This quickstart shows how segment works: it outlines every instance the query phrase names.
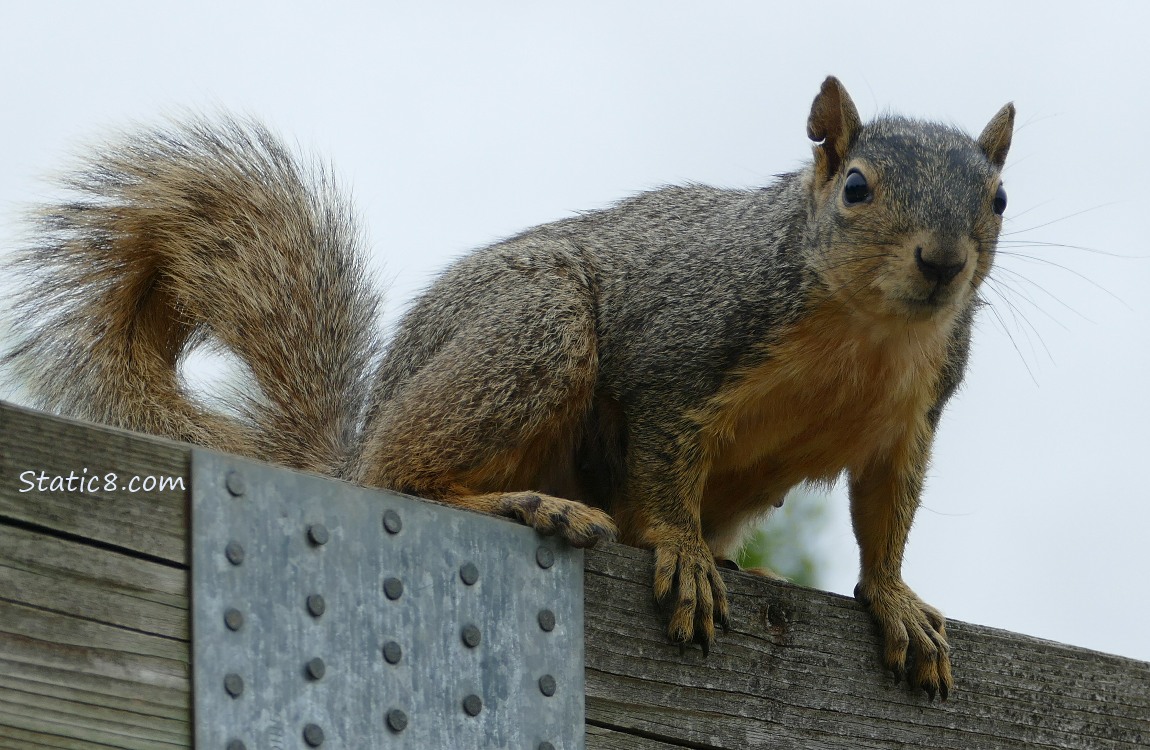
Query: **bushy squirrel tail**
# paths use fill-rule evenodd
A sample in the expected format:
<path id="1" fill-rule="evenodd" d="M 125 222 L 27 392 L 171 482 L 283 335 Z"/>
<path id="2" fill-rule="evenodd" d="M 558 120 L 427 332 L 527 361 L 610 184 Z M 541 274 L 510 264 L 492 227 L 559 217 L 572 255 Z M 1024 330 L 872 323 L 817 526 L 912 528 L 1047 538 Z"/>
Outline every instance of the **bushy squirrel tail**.
<path id="1" fill-rule="evenodd" d="M 318 472 L 341 475 L 356 436 L 368 390 L 366 383 L 379 349 L 375 322 L 379 302 L 366 275 L 355 218 L 324 167 L 303 165 L 262 125 L 229 118 L 214 120 L 192 117 L 168 127 L 135 133 L 97 151 L 64 182 L 70 198 L 38 211 L 32 240 L 8 269 L 20 283 L 13 315 L 14 342 L 5 358 L 41 408 Z M 226 409 L 213 410 L 190 394 L 180 375 L 180 363 L 191 348 L 211 338 L 225 346 L 249 371 L 257 392 L 237 395 Z"/>

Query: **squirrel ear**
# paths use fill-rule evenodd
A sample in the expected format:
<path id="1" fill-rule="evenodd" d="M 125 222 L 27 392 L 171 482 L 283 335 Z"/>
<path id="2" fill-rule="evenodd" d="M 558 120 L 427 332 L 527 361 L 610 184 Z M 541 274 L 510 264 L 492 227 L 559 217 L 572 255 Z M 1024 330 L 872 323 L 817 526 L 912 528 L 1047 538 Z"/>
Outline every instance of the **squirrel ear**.
<path id="1" fill-rule="evenodd" d="M 1005 160 L 1011 143 L 1015 111 L 1013 103 L 1009 103 L 1002 107 L 986 126 L 978 139 L 978 144 L 991 163 L 1000 169 L 1004 166 Z"/>
<path id="2" fill-rule="evenodd" d="M 820 143 L 814 148 L 816 173 L 824 180 L 830 179 L 840 168 L 861 127 L 861 121 L 856 108 L 841 82 L 833 76 L 828 76 L 824 81 L 818 94 L 813 102 L 807 125 L 807 134 L 810 139 Z"/>

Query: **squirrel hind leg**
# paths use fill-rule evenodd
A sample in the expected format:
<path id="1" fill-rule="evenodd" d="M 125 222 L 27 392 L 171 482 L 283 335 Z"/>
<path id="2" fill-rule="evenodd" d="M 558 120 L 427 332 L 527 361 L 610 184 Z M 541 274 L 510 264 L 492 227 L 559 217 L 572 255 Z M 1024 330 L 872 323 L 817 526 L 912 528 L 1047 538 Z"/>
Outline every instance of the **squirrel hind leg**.
<path id="1" fill-rule="evenodd" d="M 617 530 L 608 513 L 580 502 L 547 494 L 553 492 L 580 498 L 590 494 L 581 485 L 576 458 L 594 401 L 598 367 L 594 320 L 590 305 L 576 290 L 555 288 L 545 298 L 532 299 L 521 290 L 512 304 L 491 303 L 484 314 L 501 321 L 496 328 L 487 320 L 465 321 L 442 346 L 393 389 L 391 398 L 375 405 L 356 467 L 357 480 L 367 485 L 385 487 L 474 510 L 514 518 L 546 534 L 559 533 L 575 546 L 588 546 L 601 539 L 613 539 Z M 400 361 L 411 354 L 401 349 L 390 353 L 380 370 L 414 364 Z M 417 330 L 421 321 L 407 322 Z"/>
<path id="2" fill-rule="evenodd" d="M 573 452 L 565 444 L 549 445 L 543 440 L 511 446 L 498 454 L 465 469 L 448 462 L 446 452 L 431 448 L 439 443 L 426 433 L 420 433 L 407 445 L 418 444 L 407 456 L 390 456 L 384 465 L 402 463 L 402 468 L 371 484 L 390 487 L 415 495 L 463 508 L 516 520 L 544 535 L 559 535 L 574 547 L 591 547 L 601 540 L 613 541 L 619 536 L 616 524 L 607 512 L 575 499 L 585 496 L 568 461 L 563 460 Z M 551 493 L 569 494 L 570 498 L 560 497 Z M 441 462 L 433 460 L 437 453 Z"/>
<path id="3" fill-rule="evenodd" d="M 517 520 L 544 535 L 558 534 L 574 547 L 591 547 L 601 540 L 612 541 L 617 537 L 617 529 L 610 516 L 604 511 L 573 500 L 569 500 L 531 491 L 514 491 L 470 495 L 460 494 L 446 497 L 442 500 L 457 506 Z"/>

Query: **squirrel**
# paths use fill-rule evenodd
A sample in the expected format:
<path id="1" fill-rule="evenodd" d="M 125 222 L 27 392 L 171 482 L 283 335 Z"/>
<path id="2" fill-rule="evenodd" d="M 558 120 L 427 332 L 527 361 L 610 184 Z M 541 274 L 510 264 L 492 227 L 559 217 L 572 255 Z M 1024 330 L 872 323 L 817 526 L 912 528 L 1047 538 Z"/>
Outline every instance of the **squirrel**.
<path id="1" fill-rule="evenodd" d="M 1006 203 L 1001 174 L 1013 134 L 1014 106 L 1004 105 L 976 139 L 948 126 L 888 115 L 864 124 L 844 86 L 828 76 L 813 102 L 807 124 L 814 160 L 760 188 L 665 187 L 531 230 L 469 253 L 449 266 L 408 311 L 387 343 L 376 330 L 378 295 L 365 280 L 361 233 L 329 170 L 301 162 L 261 125 L 228 117 L 191 117 L 129 136 L 100 150 L 65 183 L 77 196 L 39 211 L 34 239 L 13 264 L 25 286 L 15 305 L 15 343 L 5 357 L 42 408 L 513 518 L 582 547 L 610 538 L 654 550 L 654 596 L 665 608 L 672 642 L 709 648 L 730 614 L 720 567 L 738 551 L 745 530 L 799 484 L 848 477 L 852 520 L 862 559 L 856 597 L 865 604 L 884 639 L 884 665 L 932 698 L 953 690 L 944 617 L 903 583 L 901 564 L 941 411 L 963 378 L 981 283 L 991 270 Z M 182 356 L 211 336 L 234 354 L 252 375 L 254 394 L 233 394 L 230 410 L 212 409 L 188 393 L 178 374 Z"/>

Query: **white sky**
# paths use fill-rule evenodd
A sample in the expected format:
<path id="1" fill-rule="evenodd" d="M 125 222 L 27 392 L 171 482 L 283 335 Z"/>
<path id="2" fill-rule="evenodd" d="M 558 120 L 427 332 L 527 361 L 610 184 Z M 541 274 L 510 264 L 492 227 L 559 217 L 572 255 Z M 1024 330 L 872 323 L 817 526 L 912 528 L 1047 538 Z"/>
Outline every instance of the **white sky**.
<path id="1" fill-rule="evenodd" d="M 964 3 L 933 6 L 925 4 L 585 2 L 572 3 L 273 3 L 3 3 L 0 14 L 0 254 L 16 242 L 20 208 L 50 193 L 43 178 L 66 167 L 76 148 L 132 120 L 150 121 L 184 107 L 223 107 L 258 116 L 299 145 L 327 157 L 354 192 L 389 290 L 389 320 L 454 256 L 527 227 L 663 184 L 694 181 L 737 187 L 763 184 L 809 157 L 804 118 L 824 75 L 842 78 L 865 118 L 885 109 L 947 121 L 976 133 L 1005 101 L 1014 100 L 1020 112 L 1006 174 L 1010 236 L 1046 245 L 1017 249 L 1025 257 L 1000 257 L 996 279 L 1006 295 L 981 317 L 966 385 L 944 418 L 926 493 L 903 568 L 909 584 L 951 617 L 1150 660 L 1145 624 L 1150 614 L 1150 496 L 1145 479 L 1150 423 L 1150 252 L 1144 239 L 1150 169 L 1145 39 L 1150 23 L 1150 3 Z M 856 553 L 841 488 L 833 495 L 828 588 L 849 594 L 855 579 Z"/>

